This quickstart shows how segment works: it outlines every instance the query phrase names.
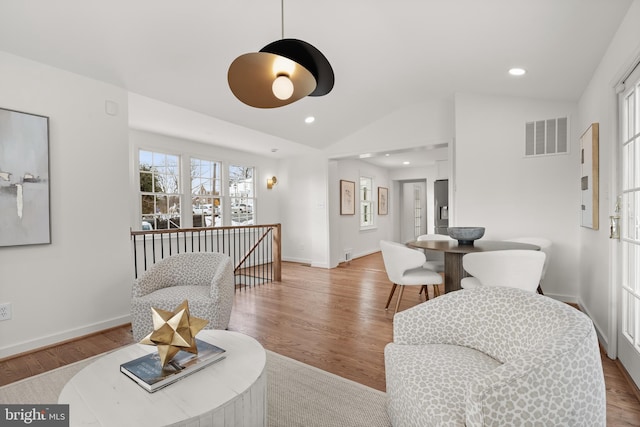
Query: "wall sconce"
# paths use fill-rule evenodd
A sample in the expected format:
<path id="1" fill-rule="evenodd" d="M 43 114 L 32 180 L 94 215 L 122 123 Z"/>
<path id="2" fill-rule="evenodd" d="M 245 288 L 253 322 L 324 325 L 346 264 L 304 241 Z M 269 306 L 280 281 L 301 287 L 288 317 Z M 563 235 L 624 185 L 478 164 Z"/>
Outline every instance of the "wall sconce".
<path id="1" fill-rule="evenodd" d="M 274 176 L 273 176 L 267 179 L 267 189 L 273 189 L 271 188 L 277 184 L 277 178 Z"/>

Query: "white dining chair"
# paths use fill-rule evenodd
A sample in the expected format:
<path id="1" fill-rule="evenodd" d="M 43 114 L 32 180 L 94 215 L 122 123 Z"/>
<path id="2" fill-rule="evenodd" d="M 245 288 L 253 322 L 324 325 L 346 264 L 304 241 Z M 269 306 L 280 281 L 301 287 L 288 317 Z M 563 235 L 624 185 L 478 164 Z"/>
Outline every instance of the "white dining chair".
<path id="1" fill-rule="evenodd" d="M 505 240 L 511 242 L 523 243 L 536 245 L 536 246 L 540 247 L 540 251 L 544 252 L 546 256 L 540 281 L 537 290 L 538 293 L 543 294 L 542 285 L 547 271 L 550 258 L 551 248 L 552 244 L 551 240 L 545 238 L 533 237 L 522 237 Z"/>
<path id="2" fill-rule="evenodd" d="M 397 286 L 401 286 L 397 299 L 394 314 L 397 313 L 402 296 L 404 291 L 404 287 L 410 285 L 417 285 L 422 286 L 442 284 L 442 276 L 437 272 L 424 268 L 423 265 L 426 260 L 424 253 L 410 248 L 403 244 L 391 241 L 381 240 L 380 246 L 386 271 L 389 279 L 393 285 L 386 304 L 385 311 L 389 306 L 392 298 Z"/>
<path id="3" fill-rule="evenodd" d="M 462 259 L 464 268 L 472 277 L 466 277 L 461 280 L 461 288 L 466 289 L 481 286 L 497 286 L 519 288 L 535 293 L 540 282 L 546 256 L 545 252 L 530 250 L 502 250 L 498 251 L 476 252 L 465 254 Z"/>
<path id="4" fill-rule="evenodd" d="M 424 250 L 426 260 L 422 267 L 435 271 L 439 273 L 444 272 L 444 252 L 428 250 Z M 450 236 L 446 235 L 436 234 L 424 234 L 417 237 L 416 241 L 446 241 L 453 240 Z"/>

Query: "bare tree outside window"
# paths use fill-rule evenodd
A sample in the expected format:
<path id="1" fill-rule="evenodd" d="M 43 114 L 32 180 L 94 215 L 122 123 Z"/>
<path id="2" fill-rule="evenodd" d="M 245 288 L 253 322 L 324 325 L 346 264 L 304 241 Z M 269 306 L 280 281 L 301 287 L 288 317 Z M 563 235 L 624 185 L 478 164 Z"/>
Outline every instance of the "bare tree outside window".
<path id="1" fill-rule="evenodd" d="M 180 201 L 179 156 L 141 150 L 139 150 L 139 180 L 140 184 L 141 224 L 141 229 L 164 229 L 180 227 Z"/>
<path id="2" fill-rule="evenodd" d="M 255 221 L 255 200 L 254 177 L 254 168 L 234 165 L 229 165 L 229 191 L 231 207 L 231 225 L 252 225 Z"/>
<path id="3" fill-rule="evenodd" d="M 193 225 L 195 227 L 216 227 L 222 225 L 222 166 L 220 162 L 201 159 L 192 158 L 190 163 L 191 171 L 191 190 Z"/>

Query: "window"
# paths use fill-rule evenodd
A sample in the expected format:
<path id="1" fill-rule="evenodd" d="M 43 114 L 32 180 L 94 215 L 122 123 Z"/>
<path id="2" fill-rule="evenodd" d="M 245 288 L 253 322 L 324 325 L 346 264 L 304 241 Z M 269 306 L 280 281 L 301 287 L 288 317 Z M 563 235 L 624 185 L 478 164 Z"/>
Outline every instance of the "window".
<path id="1" fill-rule="evenodd" d="M 254 224 L 255 207 L 254 172 L 254 168 L 241 166 L 229 165 L 229 190 L 231 209 L 231 225 L 249 225 Z"/>
<path id="2" fill-rule="evenodd" d="M 373 186 L 373 182 L 372 178 L 366 177 L 360 177 L 360 228 L 366 228 L 374 226 Z"/>
<path id="3" fill-rule="evenodd" d="M 193 220 L 193 227 L 216 227 L 222 225 L 222 204 L 221 200 L 222 192 L 222 171 L 220 162 L 191 158 L 191 196 Z"/>
<path id="4" fill-rule="evenodd" d="M 423 222 L 422 217 L 422 206 L 423 204 L 421 199 L 422 187 L 418 186 L 419 185 L 414 185 L 413 193 L 414 193 L 413 197 L 414 211 L 414 233 L 415 239 L 422 234 L 422 226 Z"/>
<path id="5" fill-rule="evenodd" d="M 162 153 L 139 150 L 139 176 L 141 212 L 141 229 L 164 229 L 180 227 L 180 178 L 179 156 Z"/>

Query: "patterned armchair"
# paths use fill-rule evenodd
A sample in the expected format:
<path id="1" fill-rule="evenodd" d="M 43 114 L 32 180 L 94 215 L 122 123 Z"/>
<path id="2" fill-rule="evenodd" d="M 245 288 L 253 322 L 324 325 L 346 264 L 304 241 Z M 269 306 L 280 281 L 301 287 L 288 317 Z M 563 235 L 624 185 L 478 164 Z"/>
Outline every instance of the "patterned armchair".
<path id="1" fill-rule="evenodd" d="M 586 315 L 570 306 L 544 296 L 513 288 L 484 287 L 452 292 L 397 314 L 394 318 L 394 341 L 385 347 L 385 364 L 389 414 L 394 426 L 504 426 L 508 425 L 575 426 L 606 426 L 606 394 L 598 342 L 592 322 Z"/>
<path id="2" fill-rule="evenodd" d="M 131 309 L 133 337 L 138 342 L 153 330 L 151 307 L 172 311 L 184 300 L 188 300 L 191 315 L 208 320 L 207 329 L 226 329 L 230 318 L 234 295 L 234 282 L 232 262 L 229 256 L 220 253 L 208 252 L 176 254 L 162 260 L 153 265 L 133 283 Z"/>

